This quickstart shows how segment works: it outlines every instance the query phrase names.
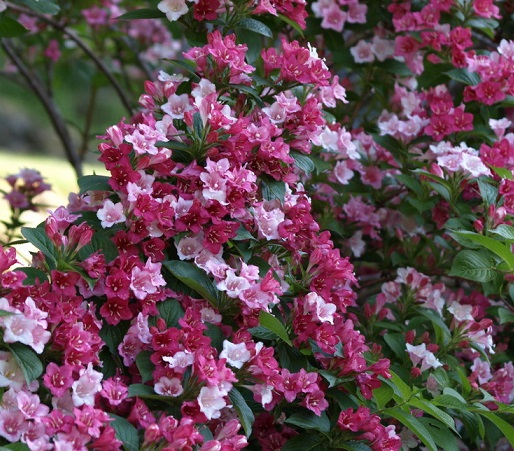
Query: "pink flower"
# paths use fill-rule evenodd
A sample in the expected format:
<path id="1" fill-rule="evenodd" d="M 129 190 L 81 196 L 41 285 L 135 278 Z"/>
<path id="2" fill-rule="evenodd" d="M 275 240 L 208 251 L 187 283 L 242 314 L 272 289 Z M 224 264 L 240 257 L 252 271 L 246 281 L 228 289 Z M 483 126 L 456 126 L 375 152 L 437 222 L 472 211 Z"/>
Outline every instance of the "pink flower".
<path id="1" fill-rule="evenodd" d="M 219 357 L 226 359 L 228 364 L 239 369 L 252 357 L 246 346 L 245 343 L 240 343 L 234 344 L 227 340 L 223 340 L 223 349 Z"/>
<path id="2" fill-rule="evenodd" d="M 323 20 L 321 24 L 322 28 L 331 29 L 340 32 L 342 31 L 347 18 L 347 13 L 341 10 L 337 3 L 332 3 L 329 7 L 322 10 Z"/>
<path id="3" fill-rule="evenodd" d="M 412 362 L 414 366 L 421 363 L 421 370 L 422 372 L 430 368 L 437 368 L 442 366 L 442 363 L 436 358 L 434 354 L 426 349 L 425 342 L 417 346 L 414 346 L 408 343 L 406 345 L 407 351 Z"/>
<path id="4" fill-rule="evenodd" d="M 132 270 L 130 287 L 136 297 L 141 300 L 145 299 L 150 294 L 156 293 L 158 291 L 158 287 L 166 285 L 166 283 L 160 272 L 161 268 L 161 263 L 152 263 L 151 259 L 148 259 L 144 267 L 135 266 Z"/>
<path id="5" fill-rule="evenodd" d="M 87 367 L 87 368 L 80 370 L 79 377 L 72 385 L 72 396 L 73 404 L 77 407 L 84 405 L 94 406 L 94 400 L 95 396 L 102 388 L 101 381 L 103 377 L 102 373 L 93 370 L 92 364 L 90 362 Z"/>
<path id="6" fill-rule="evenodd" d="M 161 377 L 155 385 L 154 389 L 156 393 L 165 396 L 177 397 L 181 395 L 184 390 L 180 382 L 180 379 L 176 378 Z"/>
<path id="7" fill-rule="evenodd" d="M 357 45 L 351 48 L 350 51 L 356 63 L 369 63 L 374 61 L 374 55 L 372 49 L 372 45 L 364 40 L 360 40 Z"/>
<path id="8" fill-rule="evenodd" d="M 18 442 L 27 429 L 29 424 L 23 414 L 20 410 L 9 410 L 0 408 L 0 435 L 6 439 L 11 442 Z"/>
<path id="9" fill-rule="evenodd" d="M 126 222 L 126 218 L 123 212 L 123 205 L 120 203 L 114 204 L 111 200 L 107 199 L 104 202 L 103 207 L 97 212 L 97 216 L 101 221 L 101 225 L 103 228 L 112 227 L 114 224 Z"/>
<path id="10" fill-rule="evenodd" d="M 227 394 L 226 391 L 216 386 L 212 387 L 202 387 L 198 396 L 197 400 L 201 411 L 209 420 L 219 418 L 221 414 L 222 409 L 227 406 L 227 404 L 224 398 Z"/>

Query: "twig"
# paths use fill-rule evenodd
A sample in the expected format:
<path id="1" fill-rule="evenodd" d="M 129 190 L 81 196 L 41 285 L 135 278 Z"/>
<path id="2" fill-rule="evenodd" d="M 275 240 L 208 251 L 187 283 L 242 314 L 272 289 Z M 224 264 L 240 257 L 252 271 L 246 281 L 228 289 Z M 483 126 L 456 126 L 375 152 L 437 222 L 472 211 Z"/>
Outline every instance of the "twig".
<path id="1" fill-rule="evenodd" d="M 67 127 L 57 107 L 42 85 L 40 80 L 33 74 L 29 70 L 16 50 L 7 39 L 1 39 L 0 43 L 5 52 L 18 69 L 20 73 L 32 90 L 40 100 L 48 115 L 55 131 L 59 137 L 65 151 L 68 160 L 72 165 L 78 177 L 82 176 L 82 163 L 76 151 Z"/>
<path id="2" fill-rule="evenodd" d="M 131 116 L 135 115 L 135 112 L 130 103 L 122 88 L 106 66 L 80 37 L 72 30 L 63 24 L 58 22 L 43 14 L 38 13 L 27 8 L 21 7 L 6 1 L 6 3 L 9 9 L 35 17 L 36 17 L 50 25 L 57 30 L 61 31 L 65 34 L 80 47 L 85 54 L 94 62 L 100 71 L 104 73 L 113 87 L 121 101 Z"/>

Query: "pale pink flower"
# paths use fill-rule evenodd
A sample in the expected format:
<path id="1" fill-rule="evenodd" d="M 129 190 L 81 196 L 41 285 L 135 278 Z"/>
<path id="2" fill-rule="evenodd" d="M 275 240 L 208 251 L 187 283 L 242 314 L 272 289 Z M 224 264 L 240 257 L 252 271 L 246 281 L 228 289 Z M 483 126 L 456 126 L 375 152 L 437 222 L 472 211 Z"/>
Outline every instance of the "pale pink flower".
<path id="1" fill-rule="evenodd" d="M 367 5 L 353 2 L 348 5 L 347 21 L 350 23 L 366 23 Z"/>
<path id="2" fill-rule="evenodd" d="M 254 216 L 254 220 L 261 235 L 269 240 L 280 239 L 280 236 L 278 231 L 278 227 L 285 219 L 285 214 L 279 207 L 278 203 L 271 201 L 266 201 L 255 205 Z"/>
<path id="3" fill-rule="evenodd" d="M 375 57 L 380 61 L 384 61 L 388 58 L 392 58 L 394 55 L 394 45 L 395 47 L 394 41 L 381 38 L 379 36 L 375 35 L 372 40 L 371 45 L 371 50 Z"/>
<path id="4" fill-rule="evenodd" d="M 0 351 L 0 387 L 8 387 L 13 389 L 18 390 L 25 384 L 25 378 L 22 371 L 13 355 L 8 352 Z"/>
<path id="5" fill-rule="evenodd" d="M 148 294 L 156 293 L 159 287 L 167 284 L 161 274 L 162 263 L 152 263 L 150 257 L 143 268 L 136 266 L 134 266 L 132 270 L 130 287 L 138 299 L 142 300 L 146 298 Z"/>
<path id="6" fill-rule="evenodd" d="M 251 358 L 251 354 L 247 349 L 245 343 L 240 343 L 234 344 L 227 340 L 224 340 L 223 345 L 223 349 L 219 357 L 227 359 L 227 363 L 232 366 L 239 369 Z"/>
<path id="7" fill-rule="evenodd" d="M 436 358 L 434 354 L 426 349 L 426 345 L 425 343 L 415 346 L 408 343 L 406 345 L 407 351 L 412 362 L 414 366 L 415 366 L 421 363 L 421 368 L 420 368 L 422 372 L 430 368 L 437 368 L 442 366 L 442 363 Z"/>
<path id="8" fill-rule="evenodd" d="M 202 99 L 206 97 L 210 94 L 216 93 L 216 86 L 210 81 L 208 79 L 202 78 L 200 81 L 191 92 L 192 96 L 196 99 Z"/>
<path id="9" fill-rule="evenodd" d="M 194 363 L 194 354 L 186 351 L 178 351 L 172 356 L 163 356 L 162 360 L 168 363 L 170 368 L 172 368 L 177 371 L 182 372 L 188 367 Z"/>
<path id="10" fill-rule="evenodd" d="M 176 378 L 169 378 L 162 376 L 159 380 L 155 385 L 154 389 L 156 393 L 165 396 L 178 397 L 183 393 L 184 389 L 180 383 L 180 379 Z"/>
<path id="11" fill-rule="evenodd" d="M 305 304 L 307 308 L 305 312 L 307 314 L 313 314 L 314 318 L 322 322 L 327 322 L 333 325 L 333 316 L 337 309 L 335 305 L 331 303 L 327 303 L 322 297 L 315 293 L 311 292 L 305 296 Z"/>
<path id="12" fill-rule="evenodd" d="M 352 252 L 355 257 L 360 257 L 363 253 L 365 249 L 366 245 L 366 244 L 362 238 L 363 234 L 362 231 L 358 230 L 360 231 L 355 232 L 351 238 L 347 241 L 348 246 L 351 248 Z"/>
<path id="13" fill-rule="evenodd" d="M 201 318 L 202 322 L 207 323 L 217 324 L 221 322 L 222 320 L 222 316 L 214 311 L 211 307 L 205 307 L 200 310 Z"/>
<path id="14" fill-rule="evenodd" d="M 472 155 L 468 153 L 462 153 L 461 158 L 461 168 L 466 171 L 470 173 L 474 177 L 478 177 L 482 175 L 492 175 L 489 169 L 482 161 L 479 156 Z"/>
<path id="15" fill-rule="evenodd" d="M 208 420 L 219 418 L 221 414 L 222 409 L 227 406 L 227 404 L 224 398 L 227 394 L 227 392 L 219 387 L 215 386 L 213 387 L 202 387 L 199 395 L 197 399 L 201 412 L 204 413 Z"/>
<path id="16" fill-rule="evenodd" d="M 373 62 L 375 57 L 372 50 L 372 45 L 364 40 L 360 40 L 357 45 L 351 48 L 350 51 L 356 63 L 368 63 Z"/>
<path id="17" fill-rule="evenodd" d="M 504 56 L 509 59 L 514 59 L 514 41 L 510 40 L 508 41 L 504 39 L 502 39 L 499 46 L 498 47 L 498 53 Z"/>
<path id="18" fill-rule="evenodd" d="M 506 129 L 510 127 L 512 124 L 512 122 L 506 118 L 502 118 L 498 120 L 494 119 L 489 119 L 489 125 L 492 129 L 493 131 L 499 139 L 503 138 Z"/>
<path id="19" fill-rule="evenodd" d="M 217 288 L 221 291 L 225 291 L 229 297 L 233 298 L 237 298 L 242 291 L 249 289 L 251 286 L 250 282 L 245 278 L 240 276 L 236 276 L 235 272 L 232 268 L 226 271 L 226 275 L 225 279 L 221 280 L 216 284 Z"/>
<path id="20" fill-rule="evenodd" d="M 453 314 L 455 319 L 460 322 L 467 321 L 474 321 L 474 318 L 472 314 L 473 308 L 471 305 L 467 305 L 461 304 L 455 301 L 448 307 L 448 311 Z"/>
<path id="21" fill-rule="evenodd" d="M 0 408 L 0 435 L 6 439 L 11 442 L 18 442 L 27 429 L 29 424 L 22 412 L 19 410 L 8 410 Z"/>
<path id="22" fill-rule="evenodd" d="M 183 238 L 176 244 L 177 252 L 178 257 L 182 260 L 192 259 L 198 256 L 204 248 L 203 243 L 203 233 L 202 233 L 191 236 L 187 236 Z"/>
<path id="23" fill-rule="evenodd" d="M 72 385 L 72 399 L 75 407 L 79 407 L 85 404 L 93 407 L 95 396 L 102 388 L 101 382 L 103 377 L 102 373 L 93 370 L 92 363 L 89 363 L 87 368 L 80 370 L 79 377 Z"/>
<path id="24" fill-rule="evenodd" d="M 332 29 L 339 32 L 343 30 L 345 22 L 347 17 L 347 13 L 341 10 L 341 9 L 336 3 L 332 3 L 328 8 L 323 9 L 322 14 L 323 18 L 321 26 L 326 29 Z"/>
<path id="25" fill-rule="evenodd" d="M 0 0 L 0 12 L 4 11 L 5 9 L 6 11 L 7 6 L 4 0 Z"/>
<path id="26" fill-rule="evenodd" d="M 478 357 L 473 360 L 473 364 L 470 369 L 476 374 L 479 382 L 479 384 L 483 384 L 489 381 L 492 377 L 490 364 L 486 361 L 483 361 Z"/>
<path id="27" fill-rule="evenodd" d="M 333 173 L 338 182 L 344 185 L 348 184 L 350 180 L 354 175 L 354 173 L 348 166 L 348 162 L 345 160 L 337 162 L 334 168 Z"/>
<path id="28" fill-rule="evenodd" d="M 184 113 L 193 109 L 193 108 L 190 104 L 188 94 L 176 95 L 178 94 L 172 94 L 168 99 L 167 103 L 163 104 L 161 108 L 164 112 L 168 114 L 174 119 L 184 119 Z"/>
<path id="29" fill-rule="evenodd" d="M 126 221 L 126 217 L 123 213 L 123 205 L 120 203 L 114 204 L 111 200 L 107 199 L 104 202 L 103 207 L 97 212 L 97 216 L 101 222 L 101 226 L 104 228 L 112 227 L 114 224 L 121 223 Z"/>
<path id="30" fill-rule="evenodd" d="M 161 11 L 166 14 L 167 19 L 170 21 L 174 21 L 178 20 L 181 16 L 186 14 L 188 11 L 188 7 L 185 0 L 163 0 L 157 4 L 157 8 Z"/>

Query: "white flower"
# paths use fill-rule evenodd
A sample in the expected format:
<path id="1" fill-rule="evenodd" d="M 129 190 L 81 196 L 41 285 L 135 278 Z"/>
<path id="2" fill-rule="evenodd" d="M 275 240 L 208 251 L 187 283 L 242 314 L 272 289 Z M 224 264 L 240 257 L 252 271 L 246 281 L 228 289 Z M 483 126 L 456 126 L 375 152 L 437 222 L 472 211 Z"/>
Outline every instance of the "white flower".
<path id="1" fill-rule="evenodd" d="M 166 14 L 167 19 L 171 21 L 177 21 L 180 17 L 188 12 L 188 8 L 186 4 L 185 0 L 163 0 L 156 6 L 159 10 Z"/>
<path id="2" fill-rule="evenodd" d="M 251 354 L 247 349 L 245 343 L 241 343 L 235 344 L 227 340 L 224 340 L 223 345 L 223 349 L 220 354 L 220 358 L 226 358 L 228 364 L 234 367 L 239 369 L 251 358 Z"/>
<path id="3" fill-rule="evenodd" d="M 227 406 L 227 404 L 224 398 L 228 393 L 224 390 L 220 390 L 220 388 L 215 386 L 216 387 L 202 387 L 199 395 L 197 399 L 201 412 L 204 413 L 208 420 L 219 418 L 221 414 L 222 409 Z"/>

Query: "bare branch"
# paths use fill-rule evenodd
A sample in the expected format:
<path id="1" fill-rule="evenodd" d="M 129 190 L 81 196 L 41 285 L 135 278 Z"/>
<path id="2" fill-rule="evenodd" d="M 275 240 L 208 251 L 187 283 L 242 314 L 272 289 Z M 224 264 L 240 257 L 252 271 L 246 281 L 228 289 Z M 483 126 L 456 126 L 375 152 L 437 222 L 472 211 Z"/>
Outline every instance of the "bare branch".
<path id="1" fill-rule="evenodd" d="M 78 177 L 82 175 L 82 163 L 76 151 L 74 146 L 66 124 L 53 100 L 48 94 L 40 80 L 33 74 L 30 71 L 15 48 L 8 39 L 1 39 L 0 44 L 9 58 L 18 69 L 20 73 L 32 90 L 37 96 L 43 105 L 50 119 L 54 129 L 60 140 L 64 148 L 68 160 L 73 167 Z"/>
<path id="2" fill-rule="evenodd" d="M 72 30 L 65 25 L 43 14 L 38 13 L 27 8 L 21 7 L 6 1 L 6 3 L 9 9 L 35 17 L 36 17 L 50 25 L 57 30 L 61 31 L 77 44 L 82 50 L 95 64 L 98 68 L 107 78 L 130 115 L 133 116 L 135 112 L 130 103 L 121 86 L 107 67 L 97 56 L 91 48 Z"/>

